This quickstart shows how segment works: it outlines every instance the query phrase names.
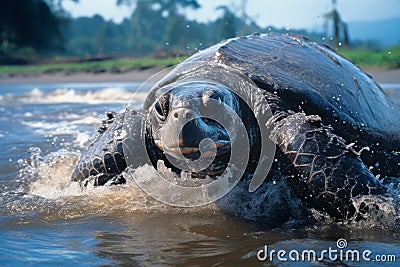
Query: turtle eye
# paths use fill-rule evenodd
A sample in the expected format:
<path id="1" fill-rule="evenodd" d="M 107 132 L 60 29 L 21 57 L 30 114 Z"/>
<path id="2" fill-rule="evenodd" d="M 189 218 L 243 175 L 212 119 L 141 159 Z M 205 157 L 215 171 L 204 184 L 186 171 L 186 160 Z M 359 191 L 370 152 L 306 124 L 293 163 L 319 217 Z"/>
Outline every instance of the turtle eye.
<path id="1" fill-rule="evenodd" d="M 166 117 L 162 108 L 159 102 L 157 101 L 154 106 L 155 112 L 156 110 L 157 117 L 161 120 L 165 120 Z"/>

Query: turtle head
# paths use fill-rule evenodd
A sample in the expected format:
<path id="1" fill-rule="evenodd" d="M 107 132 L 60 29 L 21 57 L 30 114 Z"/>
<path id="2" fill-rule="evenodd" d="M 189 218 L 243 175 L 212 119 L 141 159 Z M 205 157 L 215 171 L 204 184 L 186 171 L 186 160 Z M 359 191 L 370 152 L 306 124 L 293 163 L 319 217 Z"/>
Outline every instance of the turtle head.
<path id="1" fill-rule="evenodd" d="M 240 110 L 238 97 L 227 88 L 219 84 L 204 82 L 188 82 L 180 84 L 173 84 L 160 89 L 155 101 L 149 109 L 149 113 L 147 121 L 147 135 L 150 135 L 156 149 L 169 158 L 178 161 L 194 161 L 200 158 L 206 159 L 210 159 L 211 164 L 200 173 L 212 176 L 216 176 L 222 173 L 229 161 L 233 134 L 228 128 L 234 129 L 233 120 L 229 118 L 229 110 L 240 115 Z"/>

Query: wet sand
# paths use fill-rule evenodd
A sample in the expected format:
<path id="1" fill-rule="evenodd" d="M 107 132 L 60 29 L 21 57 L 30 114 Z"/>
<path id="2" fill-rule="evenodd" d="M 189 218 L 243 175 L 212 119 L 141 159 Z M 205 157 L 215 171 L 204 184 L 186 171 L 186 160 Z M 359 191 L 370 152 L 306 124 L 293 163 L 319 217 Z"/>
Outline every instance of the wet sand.
<path id="1" fill-rule="evenodd" d="M 135 70 L 119 73 L 112 73 L 108 72 L 98 73 L 76 72 L 70 73 L 65 72 L 43 73 L 28 73 L 16 74 L 12 73 L 8 74 L 0 74 L 0 84 L 3 83 L 57 83 L 80 82 L 142 82 L 146 80 L 154 74 L 162 70 L 162 68 L 150 68 L 152 69 L 140 70 Z"/>
<path id="2" fill-rule="evenodd" d="M 154 74 L 162 70 L 162 68 L 152 68 L 145 70 L 136 70 L 120 73 L 88 73 L 84 72 L 70 73 L 59 72 L 49 73 L 41 73 L 39 74 L 35 73 L 13 74 L 0 74 L 0 83 L 30 83 L 63 82 L 61 83 L 70 82 L 142 82 L 146 80 Z M 389 70 L 385 69 L 365 69 L 365 71 L 371 75 L 378 83 L 400 83 L 400 69 L 393 69 Z"/>
<path id="3" fill-rule="evenodd" d="M 384 69 L 365 69 L 365 71 L 371 75 L 378 83 L 400 83 L 400 68 L 396 69 L 388 69 L 390 70 Z"/>

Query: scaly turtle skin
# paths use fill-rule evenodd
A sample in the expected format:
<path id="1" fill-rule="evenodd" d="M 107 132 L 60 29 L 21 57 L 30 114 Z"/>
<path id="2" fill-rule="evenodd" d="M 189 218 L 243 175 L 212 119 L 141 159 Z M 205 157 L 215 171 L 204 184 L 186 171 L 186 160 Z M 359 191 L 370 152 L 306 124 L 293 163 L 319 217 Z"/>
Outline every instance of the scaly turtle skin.
<path id="1" fill-rule="evenodd" d="M 266 129 L 256 126 L 256 121 L 250 110 L 236 94 L 221 84 L 190 79 L 182 84 L 186 77 L 197 77 L 192 73 L 201 72 L 201 67 L 194 70 L 192 63 L 217 64 L 235 69 L 254 82 L 268 103 L 273 115 L 268 121 L 269 137 L 276 146 L 278 163 L 272 165 L 284 173 L 296 194 L 302 198 L 307 205 L 329 214 L 336 220 L 350 219 L 356 213 L 351 199 L 358 196 L 373 194 L 384 194 L 387 190 L 374 175 L 400 177 L 399 155 L 400 147 L 400 111 L 370 76 L 328 47 L 312 42 L 301 36 L 273 34 L 254 34 L 250 36 L 229 39 L 196 54 L 177 66 L 176 71 L 165 78 L 149 95 L 142 111 L 137 111 L 133 116 L 137 140 L 130 140 L 134 143 L 145 140 L 147 152 L 153 164 L 162 159 L 169 166 L 166 154 L 174 155 L 178 150 L 189 159 L 197 159 L 200 141 L 205 138 L 212 139 L 217 150 L 217 157 L 209 167 L 196 175 L 218 176 L 226 166 L 230 148 L 229 136 L 217 122 L 197 117 L 188 110 L 200 111 L 212 99 L 228 105 L 238 114 L 246 127 L 252 151 L 245 172 L 251 175 L 260 153 L 260 133 Z M 85 181 L 94 177 L 96 186 L 107 183 L 123 183 L 125 179 L 120 174 L 126 166 L 122 146 L 123 138 L 119 134 L 124 113 L 113 118 L 114 123 L 102 125 L 103 132 L 81 158 L 72 176 L 73 181 Z M 176 134 L 175 129 L 182 129 L 178 144 L 171 138 L 160 139 L 160 129 Z M 185 117 L 194 117 L 193 123 L 183 126 Z M 134 155 L 137 146 L 127 146 L 132 148 L 129 154 Z M 133 168 L 144 163 L 138 158 Z M 172 169 L 178 173 L 179 168 Z M 128 109 L 128 113 L 135 112 Z"/>

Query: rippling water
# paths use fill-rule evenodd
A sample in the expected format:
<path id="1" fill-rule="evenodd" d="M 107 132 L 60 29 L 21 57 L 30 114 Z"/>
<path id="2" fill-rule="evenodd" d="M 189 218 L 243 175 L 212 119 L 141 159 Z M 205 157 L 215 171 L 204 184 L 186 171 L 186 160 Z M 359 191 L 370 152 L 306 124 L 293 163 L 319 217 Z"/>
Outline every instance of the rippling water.
<path id="1" fill-rule="evenodd" d="M 159 203 L 146 195 L 131 182 L 122 186 L 81 189 L 77 184 L 69 183 L 70 174 L 81 150 L 97 129 L 106 111 L 122 111 L 139 84 L 131 83 L 93 83 L 45 84 L 2 84 L 0 91 L 0 182 L 0 266 L 53 265 L 132 265 L 221 266 L 268 265 L 339 265 L 343 263 L 326 257 L 320 261 L 280 262 L 276 256 L 261 263 L 257 258 L 257 253 L 267 245 L 269 250 L 310 250 L 321 251 L 330 247 L 338 249 L 336 241 L 340 238 L 346 238 L 348 249 L 371 250 L 374 255 L 395 255 L 400 262 L 400 244 L 396 213 L 389 216 L 390 211 L 373 222 L 336 224 L 321 217 L 320 223 L 298 227 L 295 221 L 273 229 L 267 228 L 263 223 L 251 221 L 245 216 L 232 215 L 217 205 L 188 209 L 170 207 Z M 400 84 L 383 84 L 393 99 L 400 105 Z M 139 106 L 143 103 L 145 92 L 139 92 L 134 101 Z M 252 209 L 245 206 L 234 206 L 238 209 Z M 377 262 L 362 262 L 373 267 Z M 145 167 L 141 172 L 145 174 L 151 171 Z M 344 264 L 352 265 L 356 263 L 343 260 Z"/>

